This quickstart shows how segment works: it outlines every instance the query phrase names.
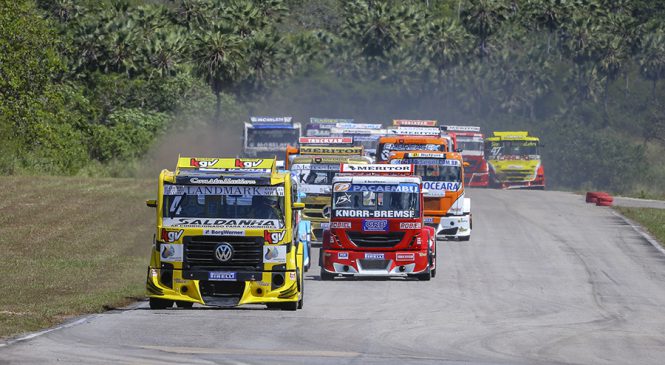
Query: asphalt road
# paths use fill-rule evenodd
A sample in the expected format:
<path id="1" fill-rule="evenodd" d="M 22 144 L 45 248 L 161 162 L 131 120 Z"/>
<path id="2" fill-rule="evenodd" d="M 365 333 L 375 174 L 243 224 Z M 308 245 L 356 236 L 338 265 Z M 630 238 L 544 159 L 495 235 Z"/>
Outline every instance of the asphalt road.
<path id="1" fill-rule="evenodd" d="M 307 275 L 305 308 L 297 312 L 270 311 L 260 307 L 224 310 L 203 308 L 150 311 L 145 302 L 129 310 L 113 311 L 91 317 L 83 323 L 0 348 L 0 363 L 89 363 L 164 364 L 175 363 L 204 364 L 640 364 L 663 364 L 665 360 L 665 257 L 608 208 L 585 204 L 582 196 L 556 192 L 472 190 L 474 231 L 470 242 L 448 242 L 440 245 L 438 276 L 430 282 L 396 280 L 318 281 L 316 269 Z"/>

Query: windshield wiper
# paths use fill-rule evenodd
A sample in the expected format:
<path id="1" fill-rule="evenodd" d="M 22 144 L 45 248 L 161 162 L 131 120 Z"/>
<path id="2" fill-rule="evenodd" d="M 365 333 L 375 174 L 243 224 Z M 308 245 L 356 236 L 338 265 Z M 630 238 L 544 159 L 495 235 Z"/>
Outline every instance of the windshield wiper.
<path id="1" fill-rule="evenodd" d="M 187 193 L 182 193 L 184 194 L 179 197 L 181 198 L 176 205 L 170 212 L 170 218 L 173 219 L 176 213 L 180 207 L 184 199 L 187 195 Z"/>

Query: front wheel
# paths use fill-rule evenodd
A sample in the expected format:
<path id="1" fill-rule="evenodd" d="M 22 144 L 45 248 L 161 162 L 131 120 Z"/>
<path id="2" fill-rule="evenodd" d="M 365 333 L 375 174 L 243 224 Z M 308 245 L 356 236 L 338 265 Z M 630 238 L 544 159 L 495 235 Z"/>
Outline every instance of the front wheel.
<path id="1" fill-rule="evenodd" d="M 268 309 L 276 309 L 290 311 L 295 311 L 298 309 L 299 301 L 294 301 L 296 302 L 288 302 L 272 303 L 268 303 L 266 304 Z"/>
<path id="2" fill-rule="evenodd" d="M 432 277 L 432 274 L 431 269 L 430 271 L 429 268 L 423 273 L 422 273 L 414 275 L 418 280 L 423 281 L 430 281 Z"/>
<path id="3" fill-rule="evenodd" d="M 194 303 L 193 302 L 183 301 L 176 301 L 175 303 L 177 307 L 182 308 L 187 308 L 185 309 L 192 308 Z"/>
<path id="4" fill-rule="evenodd" d="M 320 271 L 320 277 L 322 281 L 324 281 L 333 280 L 335 275 L 327 272 L 323 267 L 322 267 Z"/>
<path id="5" fill-rule="evenodd" d="M 154 310 L 171 308 L 173 306 L 174 302 L 173 300 L 169 300 L 158 298 L 151 298 L 153 297 L 149 298 L 149 302 L 150 308 Z"/>

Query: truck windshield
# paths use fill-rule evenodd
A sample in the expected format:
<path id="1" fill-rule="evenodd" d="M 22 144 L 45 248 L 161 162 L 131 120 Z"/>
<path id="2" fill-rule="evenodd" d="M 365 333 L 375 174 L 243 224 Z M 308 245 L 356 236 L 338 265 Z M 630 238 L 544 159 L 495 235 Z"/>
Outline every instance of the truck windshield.
<path id="1" fill-rule="evenodd" d="M 488 151 L 485 154 L 493 157 L 508 156 L 530 156 L 539 155 L 538 141 L 492 141 L 487 144 Z"/>
<path id="2" fill-rule="evenodd" d="M 419 150 L 432 151 L 445 151 L 445 144 L 429 144 L 407 143 L 385 143 L 379 145 L 379 150 L 377 156 L 378 161 L 387 161 L 390 156 L 390 152 L 395 151 L 415 151 Z"/>
<path id="3" fill-rule="evenodd" d="M 464 154 L 464 152 L 471 151 L 483 151 L 483 142 L 481 141 L 474 141 L 464 140 L 458 137 L 457 142 L 458 148 L 462 149 L 462 154 Z"/>
<path id="4" fill-rule="evenodd" d="M 336 173 L 338 173 L 340 165 L 322 164 L 304 164 L 296 163 L 292 165 L 292 171 L 300 184 L 313 185 L 326 185 L 330 186 L 332 184 L 332 180 Z"/>
<path id="5" fill-rule="evenodd" d="M 431 165 L 415 165 L 415 174 L 422 177 L 423 181 L 432 181 L 455 182 L 461 182 L 461 170 L 460 166 Z"/>
<path id="6" fill-rule="evenodd" d="M 336 183 L 333 188 L 333 217 L 371 217 L 378 218 L 382 217 L 389 218 L 418 218 L 420 213 L 419 185 L 414 183 L 403 183 L 392 185 L 358 184 L 342 183 Z"/>
<path id="7" fill-rule="evenodd" d="M 299 130 L 290 128 L 278 128 L 274 129 L 264 128 L 247 128 L 247 137 L 246 146 L 252 148 L 285 148 L 289 144 L 294 146 L 298 143 L 299 135 Z"/>
<path id="8" fill-rule="evenodd" d="M 284 186 L 226 186 L 204 185 L 199 186 L 189 185 L 165 185 L 164 190 L 162 211 L 164 219 L 192 218 L 237 219 L 262 220 L 273 220 L 278 222 L 278 227 L 283 227 L 284 217 Z"/>

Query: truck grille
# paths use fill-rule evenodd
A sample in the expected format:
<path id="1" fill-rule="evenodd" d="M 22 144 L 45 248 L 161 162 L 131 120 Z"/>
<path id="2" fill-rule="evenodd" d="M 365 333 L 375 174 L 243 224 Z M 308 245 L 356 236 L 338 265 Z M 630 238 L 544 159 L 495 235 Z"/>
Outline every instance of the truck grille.
<path id="1" fill-rule="evenodd" d="M 199 269 L 235 268 L 242 269 L 262 269 L 263 237 L 231 237 L 209 236 L 184 237 L 184 262 L 185 268 L 194 270 Z M 220 262 L 215 257 L 215 250 L 221 242 L 225 242 L 229 244 L 233 247 L 234 252 L 230 261 L 226 262 Z"/>
<path id="2" fill-rule="evenodd" d="M 534 170 L 525 169 L 523 170 L 508 170 L 503 172 L 502 175 L 504 181 L 514 181 L 519 182 L 532 180 L 534 174 Z"/>
<path id="3" fill-rule="evenodd" d="M 434 198 L 426 197 L 424 199 L 424 209 L 427 210 L 432 210 L 436 211 L 441 210 L 441 198 L 439 197 Z"/>
<path id="4" fill-rule="evenodd" d="M 402 240 L 404 236 L 404 232 L 390 232 L 378 234 L 366 234 L 358 232 L 347 232 L 347 234 L 352 243 L 359 247 L 370 248 L 389 247 L 393 247 L 399 244 Z"/>
<path id="5" fill-rule="evenodd" d="M 360 259 L 359 262 L 360 265 L 363 270 L 387 270 L 387 265 L 388 265 L 390 261 L 388 260 L 370 260 Z"/>
<path id="6" fill-rule="evenodd" d="M 319 204 L 305 203 L 307 204 L 307 208 L 303 210 L 303 214 L 304 218 L 313 218 L 324 219 L 322 212 L 323 212 L 323 208 L 327 205 L 325 204 Z"/>

